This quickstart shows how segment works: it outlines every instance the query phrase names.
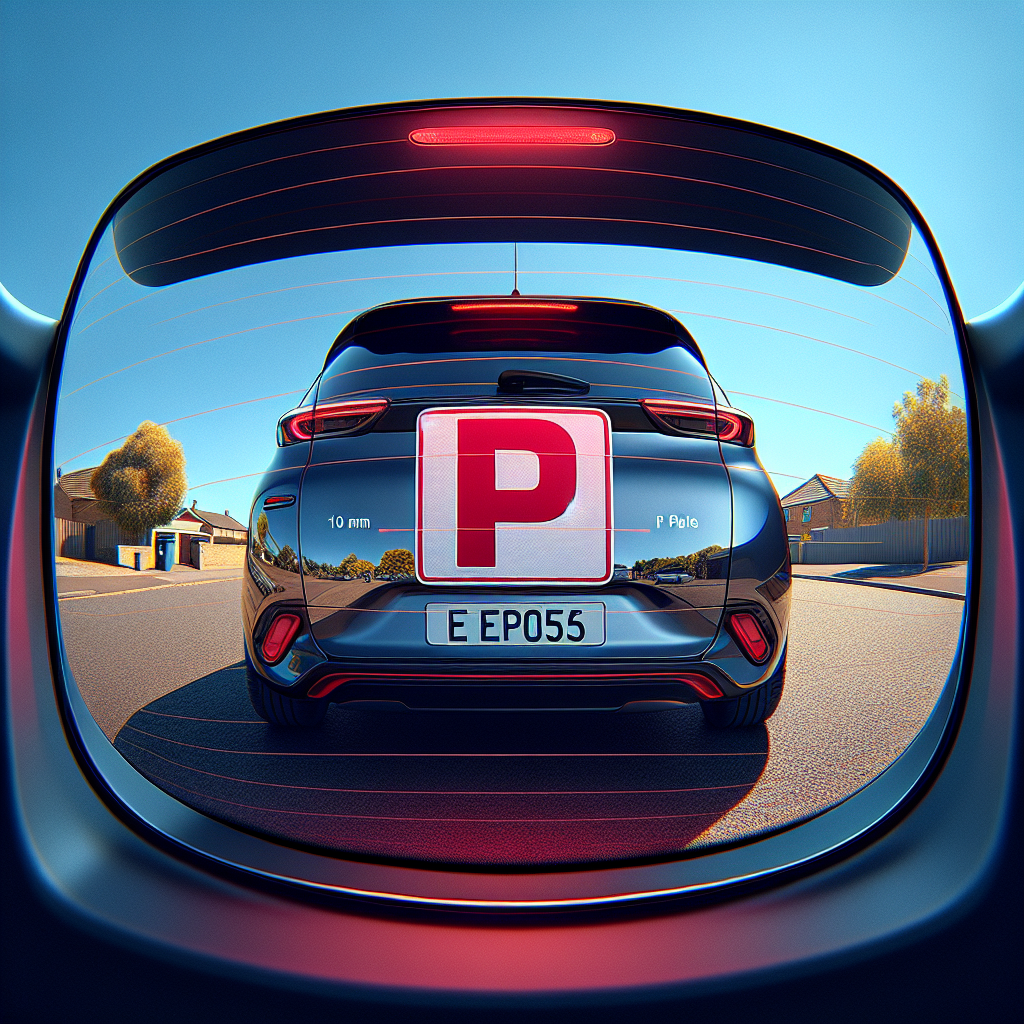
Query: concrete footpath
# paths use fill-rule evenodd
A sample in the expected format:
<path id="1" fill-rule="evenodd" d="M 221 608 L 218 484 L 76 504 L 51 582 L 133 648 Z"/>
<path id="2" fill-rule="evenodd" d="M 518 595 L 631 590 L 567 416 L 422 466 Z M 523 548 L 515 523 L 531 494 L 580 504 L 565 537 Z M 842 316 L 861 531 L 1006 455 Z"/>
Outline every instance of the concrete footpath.
<path id="1" fill-rule="evenodd" d="M 72 575 L 62 573 L 61 569 L 67 563 L 58 563 L 56 580 L 58 599 L 62 601 L 118 594 L 147 589 L 240 579 L 242 575 L 242 567 L 220 567 L 211 569 L 197 570 L 191 567 L 177 565 L 170 571 L 149 570 L 137 571 L 126 569 L 122 572 L 106 572 L 90 575 L 77 571 Z M 74 569 L 87 565 L 91 563 L 78 563 Z M 121 568 L 110 566 L 100 566 L 104 569 Z"/>
<path id="2" fill-rule="evenodd" d="M 967 565 L 966 561 L 933 565 L 924 573 L 921 565 L 834 564 L 830 565 L 796 564 L 792 566 L 793 576 L 798 578 L 858 585 L 906 592 L 927 594 L 961 600 L 965 599 Z"/>

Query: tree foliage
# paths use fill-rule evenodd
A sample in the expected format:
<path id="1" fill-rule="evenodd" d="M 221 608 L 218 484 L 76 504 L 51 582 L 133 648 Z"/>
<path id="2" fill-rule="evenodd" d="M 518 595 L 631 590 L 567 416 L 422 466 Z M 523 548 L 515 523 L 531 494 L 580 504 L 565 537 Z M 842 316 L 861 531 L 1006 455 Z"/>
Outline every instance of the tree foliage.
<path id="1" fill-rule="evenodd" d="M 367 573 L 372 575 L 375 570 L 373 563 L 365 559 L 358 558 L 354 553 L 350 553 L 337 565 L 317 562 L 305 556 L 302 558 L 303 570 L 306 574 L 316 578 L 334 580 L 340 577 L 353 577 L 362 576 Z"/>
<path id="2" fill-rule="evenodd" d="M 181 444 L 171 438 L 165 427 L 145 420 L 121 447 L 109 453 L 92 475 L 90 482 L 92 490 L 101 503 L 101 511 L 115 521 L 126 533 L 141 537 L 153 528 L 170 522 L 182 506 L 187 487 L 184 456 Z"/>
<path id="3" fill-rule="evenodd" d="M 269 533 L 269 523 L 268 518 L 265 512 L 261 511 L 258 516 L 256 522 L 255 536 L 252 537 L 252 548 L 256 557 L 262 560 L 271 561 L 273 557 L 268 549 L 267 540 Z"/>
<path id="4" fill-rule="evenodd" d="M 366 572 L 373 573 L 375 568 L 372 562 L 365 559 L 358 558 L 354 552 L 345 557 L 338 567 L 341 575 L 356 576 L 361 575 Z"/>
<path id="5" fill-rule="evenodd" d="M 278 568 L 291 572 L 297 573 L 299 570 L 298 558 L 293 548 L 289 545 L 285 544 L 277 555 L 273 557 L 273 564 Z"/>
<path id="6" fill-rule="evenodd" d="M 384 552 L 377 568 L 377 575 L 412 576 L 415 570 L 413 553 L 407 549 L 391 549 Z"/>
<path id="7" fill-rule="evenodd" d="M 894 441 L 876 438 L 867 445 L 854 463 L 854 474 L 848 494 L 858 523 L 882 522 L 892 518 L 907 519 L 913 516 L 912 502 L 909 493 L 898 448 Z"/>
<path id="8" fill-rule="evenodd" d="M 894 405 L 893 416 L 896 427 L 891 442 L 878 437 L 866 446 L 854 464 L 854 473 L 849 492 L 859 522 L 881 522 L 889 519 L 946 518 L 966 515 L 968 510 L 968 451 L 965 411 L 949 405 L 949 383 L 944 375 L 937 382 L 925 378 L 917 385 L 916 394 L 905 392 L 902 402 Z"/>
<path id="9" fill-rule="evenodd" d="M 302 571 L 305 575 L 320 579 L 333 579 L 340 574 L 338 567 L 327 563 L 320 563 L 306 556 L 302 556 Z"/>
<path id="10" fill-rule="evenodd" d="M 663 571 L 679 571 L 684 572 L 697 579 L 706 579 L 708 575 L 708 559 L 724 550 L 722 545 L 711 545 L 691 554 L 642 560 L 638 560 L 634 563 L 633 570 L 639 576 L 644 576 Z"/>

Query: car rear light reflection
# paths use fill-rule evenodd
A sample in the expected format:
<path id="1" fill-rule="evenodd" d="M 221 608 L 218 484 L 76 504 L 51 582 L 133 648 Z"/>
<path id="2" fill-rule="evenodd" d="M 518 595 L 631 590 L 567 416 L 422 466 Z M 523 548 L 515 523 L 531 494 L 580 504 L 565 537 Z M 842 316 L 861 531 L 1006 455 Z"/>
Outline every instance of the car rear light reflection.
<path id="1" fill-rule="evenodd" d="M 278 444 L 282 446 L 310 440 L 315 436 L 330 435 L 335 436 L 349 434 L 362 430 L 387 409 L 389 403 L 386 398 L 354 401 L 323 403 L 290 411 L 281 418 L 278 424 Z"/>
<path id="2" fill-rule="evenodd" d="M 734 409 L 719 405 L 656 399 L 641 399 L 641 405 L 660 429 L 668 428 L 665 432 L 679 434 L 707 434 L 716 436 L 721 441 L 739 444 L 749 447 L 754 444 L 754 427 L 752 419 L 746 414 Z"/>
<path id="3" fill-rule="evenodd" d="M 748 612 L 737 612 L 730 615 L 730 632 L 742 649 L 749 660 L 756 664 L 760 664 L 767 660 L 771 647 L 762 627 L 756 616 Z"/>
<path id="4" fill-rule="evenodd" d="M 615 141 L 615 133 L 609 129 L 590 127 L 545 126 L 483 126 L 476 125 L 435 128 L 421 128 L 410 133 L 409 140 L 413 143 L 425 146 L 514 145 L 607 146 Z"/>
<path id="5" fill-rule="evenodd" d="M 298 615 L 287 613 L 282 613 L 275 618 L 262 642 L 261 649 L 264 661 L 268 664 L 273 664 L 281 658 L 290 646 L 301 626 L 301 620 Z"/>
<path id="6" fill-rule="evenodd" d="M 278 508 L 291 506 L 295 501 L 294 495 L 275 495 L 266 497 L 263 503 L 263 509 L 269 509 Z"/>

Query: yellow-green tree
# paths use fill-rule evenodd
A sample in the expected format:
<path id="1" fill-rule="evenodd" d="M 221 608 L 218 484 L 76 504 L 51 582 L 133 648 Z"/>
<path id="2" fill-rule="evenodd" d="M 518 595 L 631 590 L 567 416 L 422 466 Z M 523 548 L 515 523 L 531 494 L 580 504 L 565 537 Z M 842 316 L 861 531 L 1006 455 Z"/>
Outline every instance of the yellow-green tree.
<path id="1" fill-rule="evenodd" d="M 262 559 L 266 550 L 266 543 L 269 532 L 269 523 L 268 518 L 265 512 L 261 511 L 257 516 L 255 536 L 253 544 L 253 549 L 256 556 Z"/>
<path id="2" fill-rule="evenodd" d="M 184 456 L 181 444 L 171 438 L 165 427 L 145 420 L 121 447 L 109 453 L 92 475 L 90 482 L 93 492 L 101 503 L 101 510 L 112 519 L 127 533 L 137 536 L 145 535 L 152 528 L 168 523 L 181 508 L 187 488 Z"/>
<path id="3" fill-rule="evenodd" d="M 722 546 L 714 544 L 687 555 L 672 556 L 636 561 L 633 566 L 634 571 L 639 577 L 663 571 L 678 571 L 685 572 L 697 579 L 706 579 L 708 574 L 708 559 L 724 550 Z"/>
<path id="4" fill-rule="evenodd" d="M 357 576 L 367 572 L 374 573 L 374 565 L 367 560 L 358 558 L 354 552 L 344 558 L 338 567 L 339 571 L 341 575 Z"/>
<path id="5" fill-rule="evenodd" d="M 407 549 L 391 549 L 384 552 L 377 568 L 377 575 L 383 575 L 410 576 L 414 574 L 414 560 L 412 552 Z"/>
<path id="6" fill-rule="evenodd" d="M 894 405 L 893 416 L 896 427 L 891 442 L 878 437 L 868 444 L 855 462 L 849 495 L 858 521 L 920 518 L 924 520 L 923 564 L 928 565 L 928 521 L 932 518 L 946 518 L 966 515 L 968 511 L 969 460 L 965 411 L 949 404 L 949 381 L 942 375 L 938 382 L 923 378 L 915 393 L 905 392 L 902 402 Z"/>
<path id="7" fill-rule="evenodd" d="M 898 445 L 895 440 L 889 441 L 879 437 L 868 443 L 853 464 L 854 473 L 849 492 L 849 501 L 852 506 L 856 523 L 882 522 L 891 519 L 911 519 L 914 513 Z"/>

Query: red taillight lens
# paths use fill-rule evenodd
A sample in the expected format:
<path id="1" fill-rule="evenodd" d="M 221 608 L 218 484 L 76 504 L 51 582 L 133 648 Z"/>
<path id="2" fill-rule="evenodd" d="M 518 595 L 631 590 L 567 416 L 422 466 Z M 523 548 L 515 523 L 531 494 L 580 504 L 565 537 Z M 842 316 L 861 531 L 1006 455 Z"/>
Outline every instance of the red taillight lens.
<path id="1" fill-rule="evenodd" d="M 730 633 L 743 650 L 749 660 L 756 664 L 760 664 L 767 660 L 771 650 L 771 646 L 758 619 L 754 614 L 747 612 L 735 612 L 729 616 Z"/>
<path id="2" fill-rule="evenodd" d="M 298 615 L 287 613 L 282 613 L 275 618 L 263 641 L 261 649 L 264 661 L 268 664 L 273 664 L 281 658 L 290 646 L 301 626 L 301 620 Z"/>
<path id="3" fill-rule="evenodd" d="M 657 399 L 641 399 L 641 405 L 660 429 L 669 428 L 666 432 L 680 434 L 708 434 L 716 436 L 721 441 L 739 444 L 750 447 L 754 442 L 754 427 L 752 419 L 745 413 L 720 405 L 716 407 L 709 404 Z"/>
<path id="4" fill-rule="evenodd" d="M 269 509 L 278 508 L 291 506 L 295 501 L 294 495 L 276 495 L 265 498 L 263 505 L 263 509 Z"/>
<path id="5" fill-rule="evenodd" d="M 615 142 L 615 133 L 609 129 L 588 127 L 544 126 L 456 126 L 450 127 L 417 129 L 410 133 L 409 140 L 416 144 L 426 146 L 509 145 L 605 146 Z"/>
<path id="6" fill-rule="evenodd" d="M 280 420 L 278 426 L 278 442 L 281 446 L 310 440 L 315 436 L 349 434 L 363 429 L 386 410 L 389 404 L 388 399 L 371 399 L 355 401 L 319 403 L 315 406 L 300 408 L 285 414 Z"/>
<path id="7" fill-rule="evenodd" d="M 460 303 L 451 305 L 452 311 L 493 311 L 504 310 L 511 311 L 536 310 L 570 312 L 575 312 L 578 308 L 577 304 L 548 302 L 494 301 L 488 302 Z"/>

